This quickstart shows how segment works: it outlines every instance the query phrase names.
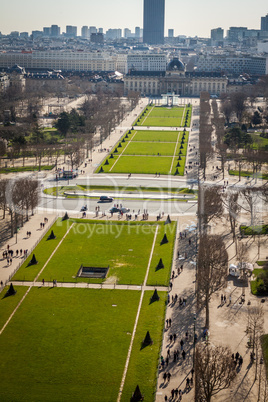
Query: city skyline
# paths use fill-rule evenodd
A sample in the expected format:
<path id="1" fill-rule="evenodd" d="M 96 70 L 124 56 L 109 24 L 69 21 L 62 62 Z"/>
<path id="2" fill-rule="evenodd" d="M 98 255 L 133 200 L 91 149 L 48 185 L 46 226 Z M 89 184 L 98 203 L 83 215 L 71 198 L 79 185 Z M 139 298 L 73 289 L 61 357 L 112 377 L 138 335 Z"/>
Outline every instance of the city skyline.
<path id="1" fill-rule="evenodd" d="M 66 25 L 78 26 L 78 35 L 80 35 L 82 26 L 86 25 L 91 26 L 102 27 L 105 31 L 110 28 L 130 28 L 133 33 L 136 26 L 143 27 L 143 0 L 116 0 L 112 1 L 104 0 L 100 3 L 81 0 L 77 0 L 74 7 L 73 2 L 60 0 L 55 3 L 51 0 L 47 0 L 45 4 L 37 1 L 26 0 L 22 3 L 16 0 L 11 3 L 6 2 L 1 6 L 0 29 L 1 34 L 8 34 L 12 31 L 26 32 L 30 33 L 34 30 L 41 30 L 45 27 L 55 24 L 61 26 L 61 31 L 65 33 Z M 174 35 L 209 37 L 211 29 L 221 27 L 226 31 L 230 26 L 244 26 L 250 29 L 260 29 L 261 16 L 265 16 L 268 12 L 267 2 L 263 0 L 257 0 L 257 7 L 252 7 L 252 3 L 248 0 L 238 0 L 234 3 L 230 0 L 226 0 L 223 7 L 219 10 L 219 5 L 211 0 L 205 0 L 201 3 L 196 0 L 192 0 L 190 10 L 185 1 L 181 3 L 176 0 L 166 0 L 165 16 L 165 37 L 169 29 L 174 29 Z"/>

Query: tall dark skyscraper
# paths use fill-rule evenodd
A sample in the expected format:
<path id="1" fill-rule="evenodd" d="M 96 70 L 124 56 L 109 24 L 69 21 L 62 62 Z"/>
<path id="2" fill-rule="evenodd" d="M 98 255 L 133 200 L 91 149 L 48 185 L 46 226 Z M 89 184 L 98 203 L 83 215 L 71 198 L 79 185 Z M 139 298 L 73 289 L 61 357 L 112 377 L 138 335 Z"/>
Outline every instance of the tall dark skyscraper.
<path id="1" fill-rule="evenodd" d="M 143 28 L 143 42 L 149 44 L 164 44 L 164 29 L 165 7 L 165 0 L 144 0 L 144 5 Z"/>

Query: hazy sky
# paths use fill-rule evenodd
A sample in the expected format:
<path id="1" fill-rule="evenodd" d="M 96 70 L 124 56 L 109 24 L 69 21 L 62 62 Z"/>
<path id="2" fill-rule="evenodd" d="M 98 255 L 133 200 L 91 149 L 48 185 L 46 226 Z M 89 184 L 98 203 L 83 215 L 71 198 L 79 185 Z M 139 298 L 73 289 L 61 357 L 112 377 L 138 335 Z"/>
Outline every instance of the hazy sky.
<path id="1" fill-rule="evenodd" d="M 30 33 L 34 30 L 41 30 L 45 26 L 56 24 L 61 27 L 61 32 L 65 32 L 66 25 L 74 25 L 78 27 L 79 36 L 82 25 L 102 27 L 106 30 L 110 28 L 129 28 L 133 31 L 135 26 L 143 26 L 143 0 L 48 0 L 44 1 L 36 0 L 7 0 L 1 3 L 0 24 L 0 32 L 6 34 L 16 30 L 20 32 L 26 31 Z M 211 28 L 221 27 L 226 30 L 231 26 L 246 26 L 252 29 L 260 29 L 260 18 L 268 13 L 268 5 L 267 0 L 226 0 L 222 1 L 212 0 L 193 0 L 189 1 L 171 0 L 166 0 L 165 35 L 168 29 L 173 27 L 175 35 L 202 36 L 209 37 Z"/>

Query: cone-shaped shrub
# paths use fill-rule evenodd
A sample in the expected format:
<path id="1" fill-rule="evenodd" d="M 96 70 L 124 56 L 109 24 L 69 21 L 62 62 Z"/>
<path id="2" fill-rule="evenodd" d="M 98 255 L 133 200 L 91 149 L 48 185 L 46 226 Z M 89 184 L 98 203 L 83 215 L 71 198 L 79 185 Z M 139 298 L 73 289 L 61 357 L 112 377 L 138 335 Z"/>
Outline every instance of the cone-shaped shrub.
<path id="1" fill-rule="evenodd" d="M 116 149 L 115 147 L 114 153 L 117 153 L 118 151 L 117 147 Z"/>
<path id="2" fill-rule="evenodd" d="M 178 168 L 176 168 L 176 170 L 174 174 L 174 175 L 178 175 L 179 173 Z"/>
<path id="3" fill-rule="evenodd" d="M 124 137 L 122 140 L 123 144 L 125 141 Z"/>
<path id="4" fill-rule="evenodd" d="M 138 402 L 143 400 L 144 399 L 141 393 L 139 386 L 137 384 L 137 386 L 130 400 L 132 402 Z"/>
<path id="5" fill-rule="evenodd" d="M 164 244 L 168 243 L 168 241 L 166 233 L 165 233 L 161 242 L 161 245 Z"/>
<path id="6" fill-rule="evenodd" d="M 161 269 L 164 268 L 164 265 L 161 257 L 158 263 L 157 268 L 157 269 Z"/>
<path id="7" fill-rule="evenodd" d="M 114 157 L 112 153 L 110 156 L 110 159 L 113 159 Z"/>
<path id="8" fill-rule="evenodd" d="M 55 233 L 54 235 L 53 229 L 48 237 L 48 240 L 51 240 L 56 238 Z"/>
<path id="9" fill-rule="evenodd" d="M 168 224 L 170 224 L 172 222 L 169 215 L 168 214 L 166 221 L 165 220 L 165 225 Z"/>
<path id="10" fill-rule="evenodd" d="M 153 342 L 150 335 L 149 331 L 147 331 L 146 335 L 143 341 L 143 347 L 145 347 L 151 345 Z"/>
<path id="11" fill-rule="evenodd" d="M 16 292 L 14 288 L 12 283 L 11 283 L 8 290 L 7 291 L 4 297 L 6 297 L 11 296 L 16 294 Z"/>
<path id="12" fill-rule="evenodd" d="M 176 167 L 180 167 L 180 163 L 178 161 Z"/>
<path id="13" fill-rule="evenodd" d="M 65 214 L 62 219 L 62 221 L 69 219 L 68 213 L 66 211 Z"/>
<path id="14" fill-rule="evenodd" d="M 118 147 L 122 147 L 121 142 L 120 144 L 119 142 Z"/>
<path id="15" fill-rule="evenodd" d="M 33 254 L 32 258 L 29 264 L 29 265 L 33 265 L 37 264 L 37 260 L 36 259 L 35 254 Z"/>
<path id="16" fill-rule="evenodd" d="M 104 164 L 105 165 L 109 165 L 109 163 L 108 159 L 107 159 Z"/>
<path id="17" fill-rule="evenodd" d="M 157 292 L 157 289 L 155 289 L 153 294 L 150 300 L 151 304 L 152 303 L 156 301 L 159 301 L 160 297 L 159 299 L 159 296 Z"/>

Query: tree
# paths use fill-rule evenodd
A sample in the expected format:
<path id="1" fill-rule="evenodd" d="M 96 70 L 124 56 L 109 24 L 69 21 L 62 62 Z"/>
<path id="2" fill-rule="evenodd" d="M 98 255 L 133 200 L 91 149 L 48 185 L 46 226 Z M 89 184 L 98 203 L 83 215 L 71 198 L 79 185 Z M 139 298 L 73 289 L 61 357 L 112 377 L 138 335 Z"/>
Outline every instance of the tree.
<path id="1" fill-rule="evenodd" d="M 64 137 L 66 137 L 69 130 L 70 130 L 71 126 L 71 124 L 68 113 L 66 112 L 62 112 L 59 118 L 55 124 L 55 128 L 57 128 Z"/>
<path id="2" fill-rule="evenodd" d="M 199 221 L 199 225 L 201 232 L 206 232 L 208 225 L 210 221 L 216 218 L 221 218 L 223 213 L 222 196 L 220 187 L 216 186 L 199 185 L 198 213 Z"/>
<path id="3" fill-rule="evenodd" d="M 238 120 L 241 124 L 243 114 L 246 109 L 246 102 L 247 96 L 245 93 L 241 92 L 236 92 L 238 93 L 232 93 L 230 97 L 231 105 L 233 110 L 236 114 Z"/>
<path id="4" fill-rule="evenodd" d="M 214 396 L 221 391 L 230 387 L 236 376 L 236 372 L 234 366 L 231 355 L 231 351 L 228 347 L 218 346 L 214 347 L 198 345 L 195 358 L 195 376 L 196 380 L 195 401 L 202 402 L 210 402 Z"/>
<path id="5" fill-rule="evenodd" d="M 208 330 L 209 327 L 209 303 L 211 298 L 214 293 L 223 287 L 226 282 L 228 263 L 228 255 L 222 237 L 218 235 L 205 235 L 200 236 L 198 255 L 197 278 L 197 294 L 198 302 L 204 302 L 206 313 L 206 323 L 205 325 Z"/>
<path id="6" fill-rule="evenodd" d="M 263 309 L 261 305 L 256 305 L 258 306 L 248 306 L 248 326 L 247 331 L 250 335 L 250 338 L 252 347 L 252 351 L 254 358 L 256 354 L 256 358 L 255 380 L 256 382 L 257 377 L 258 355 L 260 343 L 260 338 L 263 333 L 264 319 L 264 314 Z"/>
<path id="7" fill-rule="evenodd" d="M 233 239 L 233 242 L 235 242 L 236 250 L 237 253 L 237 244 L 236 231 L 237 219 L 241 210 L 241 206 L 238 203 L 239 193 L 236 191 L 229 190 L 225 195 L 224 199 L 224 203 L 227 209 L 229 217 L 230 227 Z"/>
<path id="8" fill-rule="evenodd" d="M 221 111 L 223 114 L 225 118 L 227 125 L 229 125 L 231 116 L 232 116 L 233 112 L 232 106 L 230 100 L 226 99 L 222 101 L 221 107 Z"/>

